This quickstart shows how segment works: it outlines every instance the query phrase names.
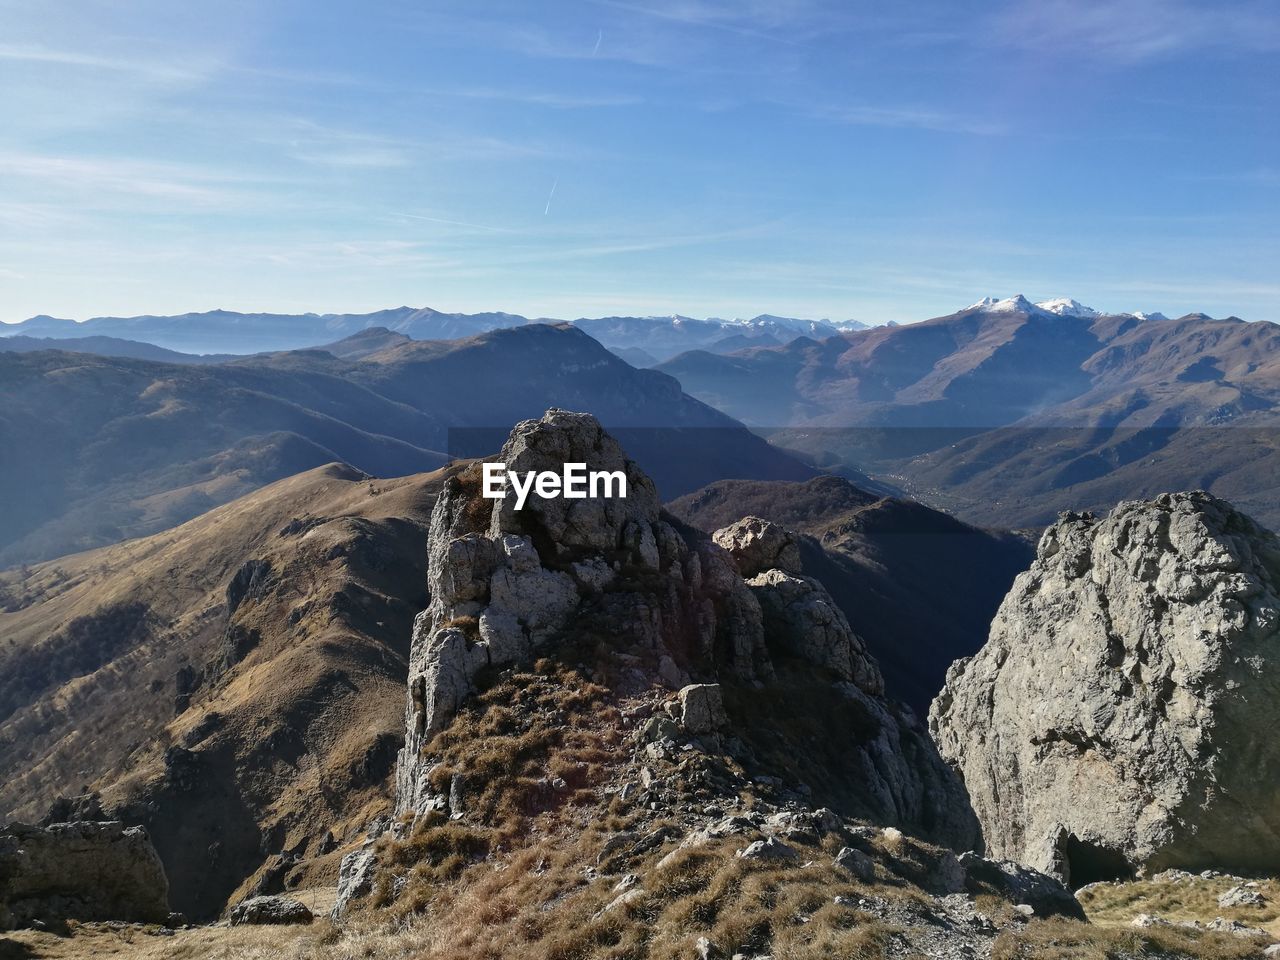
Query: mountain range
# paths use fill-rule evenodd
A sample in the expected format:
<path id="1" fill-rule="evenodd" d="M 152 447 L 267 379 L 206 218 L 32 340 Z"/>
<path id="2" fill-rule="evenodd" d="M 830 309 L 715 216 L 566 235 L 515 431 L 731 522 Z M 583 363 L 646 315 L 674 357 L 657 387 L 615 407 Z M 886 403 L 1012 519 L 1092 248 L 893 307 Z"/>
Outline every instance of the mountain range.
<path id="1" fill-rule="evenodd" d="M 197 354 L 245 354 L 306 348 L 342 339 L 370 328 L 383 328 L 419 340 L 457 339 L 489 331 L 535 323 L 561 323 L 500 312 L 465 314 L 405 306 L 363 314 L 298 314 L 244 313 L 220 310 L 169 316 L 97 317 L 80 322 L 41 315 L 17 323 L 0 325 L 0 345 L 5 335 L 80 341 L 73 349 L 87 349 L 87 338 L 106 337 L 142 342 L 173 351 Z M 678 316 L 580 318 L 571 322 L 637 366 L 650 366 L 686 350 L 697 349 L 726 352 L 747 343 L 775 345 L 788 342 L 799 336 L 828 336 L 867 326 L 857 321 L 802 320 L 762 314 L 750 320 L 700 319 Z"/>
<path id="2" fill-rule="evenodd" d="M 732 419 L 682 393 L 676 380 L 658 372 L 634 369 L 572 325 L 529 324 L 451 341 L 414 341 L 386 331 L 367 331 L 328 349 L 265 354 L 218 364 L 165 363 L 55 351 L 0 352 L 0 446 L 21 453 L 0 462 L 0 565 L 52 557 L 162 530 L 277 479 L 337 460 L 377 476 L 399 476 L 437 469 L 454 456 L 478 456 L 494 451 L 513 424 L 553 406 L 589 408 L 618 430 L 640 461 L 676 496 L 720 478 L 803 479 L 814 471 L 752 434 Z"/>
<path id="3" fill-rule="evenodd" d="M 978 523 L 1029 526 L 1046 523 L 1061 509 L 1106 509 L 1121 499 L 1202 487 L 1232 498 L 1268 523 L 1280 521 L 1277 407 L 1280 402 L 1280 325 L 1193 314 L 1170 320 L 1157 314 L 1102 314 L 1068 300 L 1035 304 L 1016 298 L 984 300 L 954 314 L 914 324 L 861 331 L 720 356 L 703 351 L 689 352 L 657 367 L 677 378 L 689 393 L 766 432 L 779 446 L 802 451 L 832 468 L 855 467 Z"/>

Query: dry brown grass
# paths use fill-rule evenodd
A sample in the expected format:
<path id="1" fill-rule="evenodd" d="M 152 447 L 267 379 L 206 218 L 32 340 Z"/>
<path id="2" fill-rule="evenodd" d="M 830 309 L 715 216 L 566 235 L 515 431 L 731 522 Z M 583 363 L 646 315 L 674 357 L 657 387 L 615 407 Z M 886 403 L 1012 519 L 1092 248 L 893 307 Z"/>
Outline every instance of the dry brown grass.
<path id="1" fill-rule="evenodd" d="M 1239 882 L 1236 878 L 1203 879 L 1198 876 L 1178 882 L 1143 880 L 1122 883 L 1095 885 L 1081 892 L 1079 899 L 1091 921 L 1102 926 L 1124 926 L 1142 912 L 1175 922 L 1186 921 L 1208 922 L 1219 917 L 1275 932 L 1280 929 L 1280 882 L 1274 879 L 1259 879 L 1258 890 L 1268 901 L 1260 906 L 1238 907 L 1219 907 L 1216 899 Z"/>
<path id="2" fill-rule="evenodd" d="M 497 829 L 504 843 L 522 834 L 529 818 L 564 808 L 596 802 L 596 788 L 606 781 L 611 766 L 619 762 L 623 737 L 620 714 L 604 687 L 589 681 L 577 671 L 549 661 L 540 661 L 532 671 L 517 672 L 505 677 L 467 705 L 451 725 L 428 744 L 424 753 L 439 760 L 430 777 L 432 789 L 446 794 L 455 775 L 462 778 L 464 807 L 469 818 Z M 548 788 L 556 780 L 563 781 L 564 787 Z"/>
<path id="3" fill-rule="evenodd" d="M 1261 956 L 1258 941 L 1223 933 L 1164 928 L 1132 929 L 1101 927 L 1072 920 L 1050 919 L 1034 921 L 1021 930 L 1004 932 L 997 939 L 992 950 L 992 960 L 1124 960 L 1141 957 L 1196 958 L 1203 960 L 1239 960 Z"/>

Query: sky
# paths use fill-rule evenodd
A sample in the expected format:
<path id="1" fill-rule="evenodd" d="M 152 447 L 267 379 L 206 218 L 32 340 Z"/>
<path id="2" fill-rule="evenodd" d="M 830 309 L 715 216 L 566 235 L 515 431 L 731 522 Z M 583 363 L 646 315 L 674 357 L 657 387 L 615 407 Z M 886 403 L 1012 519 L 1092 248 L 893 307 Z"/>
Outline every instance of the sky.
<path id="1" fill-rule="evenodd" d="M 1274 3 L 1153 0 L 873 3 L 850 0 L 544 0 L 528 2 L 225 0 L 201 5 L 152 0 L 0 0 L 0 320 L 209 310 L 349 312 L 404 305 L 567 318 L 615 314 L 758 315 L 906 322 L 949 313 L 984 296 L 1072 297 L 1096 308 L 1280 320 L 1280 7 Z"/>

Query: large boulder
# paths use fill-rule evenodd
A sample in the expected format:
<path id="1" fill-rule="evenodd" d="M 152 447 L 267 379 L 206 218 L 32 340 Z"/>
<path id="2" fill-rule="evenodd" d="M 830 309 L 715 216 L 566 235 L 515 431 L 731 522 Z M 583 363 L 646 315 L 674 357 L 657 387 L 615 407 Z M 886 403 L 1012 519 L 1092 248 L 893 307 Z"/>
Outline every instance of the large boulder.
<path id="1" fill-rule="evenodd" d="M 751 577 L 770 569 L 778 569 L 790 573 L 800 573 L 802 565 L 798 537 L 791 531 L 778 524 L 757 517 L 749 516 L 716 531 L 712 536 L 713 541 L 728 551 L 733 557 L 744 577 Z"/>
<path id="2" fill-rule="evenodd" d="M 1055 874 L 1074 887 L 1147 869 L 1225 865 L 1270 870 L 1280 856 L 1280 743 L 1269 736 L 1280 721 L 1280 541 L 1229 504 L 1201 491 L 1120 504 L 1106 519 L 1068 513 L 1044 533 L 1032 569 L 1018 577 L 993 623 L 988 642 L 975 657 L 955 663 L 932 709 L 929 725 L 942 753 L 963 776 L 991 853 Z"/>
<path id="3" fill-rule="evenodd" d="M 310 909 L 300 901 L 283 895 L 264 895 L 249 898 L 238 904 L 229 914 L 229 921 L 232 926 L 245 925 L 273 925 L 310 924 L 314 918 Z"/>
<path id="4" fill-rule="evenodd" d="M 50 923 L 64 920 L 164 922 L 169 914 L 168 885 L 163 866 L 143 827 L 124 827 L 119 821 L 55 823 L 44 827 L 14 823 L 0 830 L 0 920 L 6 928 L 26 926 L 35 921 Z"/>

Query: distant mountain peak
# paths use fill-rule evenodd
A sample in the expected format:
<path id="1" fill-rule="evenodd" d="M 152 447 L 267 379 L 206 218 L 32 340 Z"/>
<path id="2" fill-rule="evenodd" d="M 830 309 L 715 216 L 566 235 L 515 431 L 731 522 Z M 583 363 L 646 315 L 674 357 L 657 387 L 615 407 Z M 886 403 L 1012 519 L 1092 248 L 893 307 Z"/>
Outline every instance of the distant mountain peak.
<path id="1" fill-rule="evenodd" d="M 1019 294 L 1012 297 L 998 300 L 992 297 L 988 296 L 966 308 L 968 310 L 978 309 L 987 312 L 1033 312 L 1037 307 L 1024 296 Z"/>
<path id="2" fill-rule="evenodd" d="M 1060 316 L 1092 319 L 1100 316 L 1099 311 L 1084 305 L 1074 299 L 1068 298 L 1055 298 L 1036 303 L 1040 309 Z"/>

